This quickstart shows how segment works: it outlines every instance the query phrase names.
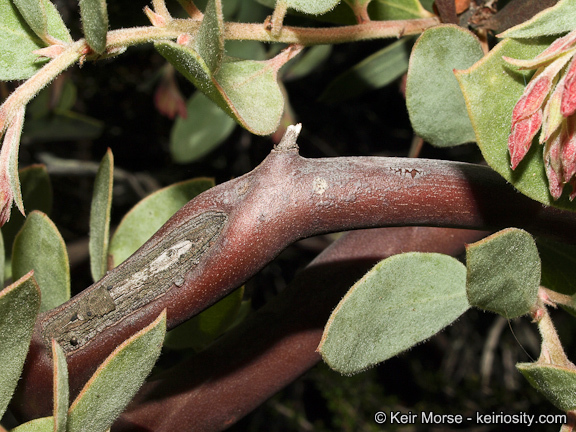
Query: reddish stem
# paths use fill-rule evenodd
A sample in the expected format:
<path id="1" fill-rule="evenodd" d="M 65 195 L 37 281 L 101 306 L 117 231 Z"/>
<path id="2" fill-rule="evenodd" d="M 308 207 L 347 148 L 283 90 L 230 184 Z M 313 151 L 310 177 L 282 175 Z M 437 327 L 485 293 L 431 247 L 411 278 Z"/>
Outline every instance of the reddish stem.
<path id="1" fill-rule="evenodd" d="M 227 428 L 305 372 L 321 359 L 316 351 L 326 322 L 332 310 L 351 285 L 378 261 L 396 253 L 412 251 L 433 252 L 458 255 L 464 252 L 464 243 L 476 241 L 486 234 L 477 231 L 414 227 L 354 231 L 343 236 L 308 265 L 280 295 L 209 349 L 165 373 L 144 386 L 127 411 L 115 425 L 112 432 L 137 431 L 165 432 L 176 430 L 217 431 Z"/>
<path id="2" fill-rule="evenodd" d="M 51 398 L 51 361 L 42 332 L 43 324 L 60 311 L 67 310 L 120 274 L 138 272 L 135 264 L 145 251 L 153 250 L 159 242 L 177 232 L 182 224 L 208 211 L 224 212 L 228 219 L 219 235 L 210 242 L 210 246 L 198 259 L 198 263 L 176 286 L 169 280 L 167 292 L 100 332 L 88 344 L 67 355 L 70 373 L 71 395 L 75 395 L 97 367 L 116 346 L 156 318 L 165 307 L 168 311 L 168 324 L 171 328 L 195 315 L 243 283 L 269 262 L 288 245 L 299 239 L 328 232 L 371 227 L 419 225 L 487 229 L 515 226 L 576 242 L 576 214 L 546 207 L 519 194 L 499 176 L 487 167 L 433 160 L 365 157 L 322 159 L 303 159 L 295 146 L 276 149 L 252 172 L 207 191 L 190 202 L 172 217 L 139 251 L 101 280 L 65 304 L 39 317 L 20 388 L 20 407 L 31 416 L 48 415 Z"/>

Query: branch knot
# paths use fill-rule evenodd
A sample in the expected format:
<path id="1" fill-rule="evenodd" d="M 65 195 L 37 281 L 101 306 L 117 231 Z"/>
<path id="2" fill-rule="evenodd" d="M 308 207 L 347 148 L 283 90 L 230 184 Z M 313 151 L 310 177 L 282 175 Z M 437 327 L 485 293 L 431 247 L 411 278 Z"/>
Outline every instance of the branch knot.
<path id="1" fill-rule="evenodd" d="M 283 152 L 288 151 L 298 151 L 297 139 L 300 133 L 302 127 L 301 123 L 294 125 L 289 125 L 284 135 L 279 143 L 274 148 L 275 151 Z"/>

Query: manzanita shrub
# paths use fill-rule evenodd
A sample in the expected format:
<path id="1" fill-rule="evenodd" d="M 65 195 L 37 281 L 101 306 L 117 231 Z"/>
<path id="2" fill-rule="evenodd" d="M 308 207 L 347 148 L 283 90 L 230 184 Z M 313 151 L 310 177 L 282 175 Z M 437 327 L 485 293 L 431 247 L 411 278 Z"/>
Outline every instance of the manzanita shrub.
<path id="1" fill-rule="evenodd" d="M 274 152 L 293 151 L 300 128 L 289 126 L 294 119 L 284 82 L 310 74 L 330 56 L 332 44 L 389 38 L 398 38 L 327 85 L 322 100 L 337 102 L 395 82 L 404 75 L 406 105 L 414 133 L 424 141 L 441 148 L 476 142 L 488 166 L 530 199 L 570 213 L 576 208 L 576 0 L 565 0 L 532 10 L 535 2 L 451 1 L 385 0 L 284 0 L 208 1 L 179 0 L 179 5 L 157 0 L 142 7 L 150 26 L 110 29 L 105 0 L 79 0 L 83 38 L 73 39 L 71 27 L 50 0 L 0 0 L 0 81 L 20 81 L 5 97 L 0 108 L 0 221 L 3 237 L 0 268 L 6 286 L 0 293 L 0 416 L 6 412 L 19 380 L 39 314 L 65 304 L 71 297 L 70 261 L 64 239 L 50 217 L 52 195 L 47 169 L 40 165 L 19 168 L 19 149 L 27 134 L 56 133 L 72 138 L 92 139 L 106 126 L 73 111 L 76 88 L 66 83 L 49 119 L 45 107 L 50 96 L 44 88 L 73 66 L 122 55 L 131 46 L 148 44 L 166 60 L 158 72 L 154 103 L 160 114 L 174 119 L 168 152 L 176 163 L 198 161 L 226 140 L 238 126 L 255 135 L 270 136 L 276 144 L 288 127 L 287 140 Z M 574 248 L 511 226 L 468 245 L 463 260 L 439 253 L 413 252 L 394 255 L 378 263 L 354 284 L 331 313 L 317 350 L 333 370 L 350 376 L 385 361 L 435 335 L 472 308 L 493 312 L 509 320 L 528 315 L 541 333 L 541 354 L 535 362 L 515 365 L 521 374 L 566 416 L 565 432 L 576 428 L 576 367 L 565 353 L 547 309 L 558 305 L 575 312 Z M 51 340 L 53 394 L 49 396 L 52 415 L 23 423 L 13 431 L 105 431 L 110 429 L 151 373 L 163 345 L 184 357 L 208 349 L 218 337 L 241 323 L 251 310 L 242 286 L 225 296 L 214 295 L 213 306 L 168 333 L 166 309 L 120 345 L 114 347 L 77 394 L 70 394 L 66 353 L 56 340 Z M 108 151 L 96 170 L 89 226 L 90 272 L 96 283 L 138 250 L 178 209 L 215 185 L 212 179 L 200 178 L 177 183 L 150 194 L 128 212 L 111 235 L 111 211 L 115 172 L 112 151 Z M 337 200 L 355 200 L 329 191 L 325 178 L 314 179 L 314 194 Z M 179 88 L 178 75 L 186 79 L 198 90 L 186 101 Z M 261 22 L 252 22 L 251 11 L 267 7 L 270 15 Z M 423 173 L 416 168 L 397 171 L 399 176 L 415 178 Z M 184 275 L 171 282 L 177 287 L 185 285 Z M 363 227 L 346 220 L 340 226 Z M 358 183 L 363 179 L 362 167 L 357 170 Z M 234 189 L 241 196 L 247 185 Z M 356 216 L 362 220 L 364 209 L 358 209 Z M 36 128 L 23 129 L 29 120 Z M 291 20 L 306 27 L 285 24 Z"/>

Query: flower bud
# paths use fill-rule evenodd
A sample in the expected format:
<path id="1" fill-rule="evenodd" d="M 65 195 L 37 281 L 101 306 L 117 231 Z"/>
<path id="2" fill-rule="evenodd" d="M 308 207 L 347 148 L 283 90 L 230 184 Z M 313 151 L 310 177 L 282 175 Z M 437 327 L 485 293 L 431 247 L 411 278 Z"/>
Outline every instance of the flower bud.
<path id="1" fill-rule="evenodd" d="M 561 110 L 563 116 L 566 117 L 573 115 L 576 111 L 576 57 L 574 57 L 571 63 L 566 72 L 565 77 L 564 86 L 562 95 Z"/>
<path id="2" fill-rule="evenodd" d="M 178 115 L 183 118 L 187 118 L 187 112 L 186 103 L 177 85 L 172 66 L 169 66 L 163 75 L 154 95 L 154 102 L 157 110 L 163 115 L 173 120 L 177 114 Z"/>
<path id="3" fill-rule="evenodd" d="M 534 137 L 540 128 L 542 123 L 542 110 L 538 110 L 531 116 L 520 120 L 513 124 L 511 132 L 508 139 L 508 144 L 511 160 L 511 168 L 515 169 L 530 149 L 531 144 Z"/>
<path id="4" fill-rule="evenodd" d="M 549 184 L 549 189 L 550 193 L 554 199 L 558 199 L 562 195 L 563 183 L 561 172 L 561 164 L 560 153 L 562 134 L 559 130 L 545 143 L 543 157 L 545 169 Z"/>

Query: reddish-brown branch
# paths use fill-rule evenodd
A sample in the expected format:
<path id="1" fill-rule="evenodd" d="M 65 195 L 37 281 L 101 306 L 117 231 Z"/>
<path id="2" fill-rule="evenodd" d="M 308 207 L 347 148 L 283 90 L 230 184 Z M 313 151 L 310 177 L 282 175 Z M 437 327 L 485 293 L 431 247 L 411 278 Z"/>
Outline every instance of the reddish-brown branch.
<path id="1" fill-rule="evenodd" d="M 167 432 L 175 430 L 216 431 L 224 429 L 251 411 L 279 390 L 294 380 L 319 361 L 320 357 L 316 350 L 325 324 L 331 311 L 350 286 L 378 261 L 396 253 L 412 251 L 434 252 L 458 255 L 464 252 L 464 243 L 475 241 L 485 234 L 479 231 L 410 227 L 354 231 L 342 237 L 313 261 L 274 301 L 267 305 L 239 327 L 230 332 L 213 347 L 145 385 L 128 410 L 116 424 L 112 432 L 135 431 Z"/>
<path id="2" fill-rule="evenodd" d="M 240 285 L 258 271 L 288 245 L 299 239 L 327 232 L 372 227 L 418 225 L 487 229 L 515 226 L 576 242 L 576 214 L 545 207 L 519 194 L 489 168 L 466 164 L 430 160 L 389 158 L 342 158 L 309 160 L 299 156 L 296 147 L 284 147 L 273 151 L 262 164 L 250 173 L 209 190 L 187 204 L 166 223 L 141 250 L 98 283 L 77 296 L 76 302 L 103 285 L 115 272 L 138 271 L 133 264 L 143 249 L 152 250 L 158 242 L 176 232 L 183 223 L 207 211 L 219 211 L 227 214 L 227 221 L 221 232 L 176 289 L 174 285 L 165 294 L 130 314 L 101 332 L 90 343 L 68 355 L 72 396 L 76 393 L 103 359 L 122 341 L 151 322 L 166 307 L 168 311 L 168 324 L 172 327 L 195 315 Z M 28 414 L 36 416 L 48 413 L 51 390 L 51 363 L 41 334 L 42 324 L 56 313 L 70 307 L 69 303 L 40 316 L 20 387 L 21 406 Z"/>

